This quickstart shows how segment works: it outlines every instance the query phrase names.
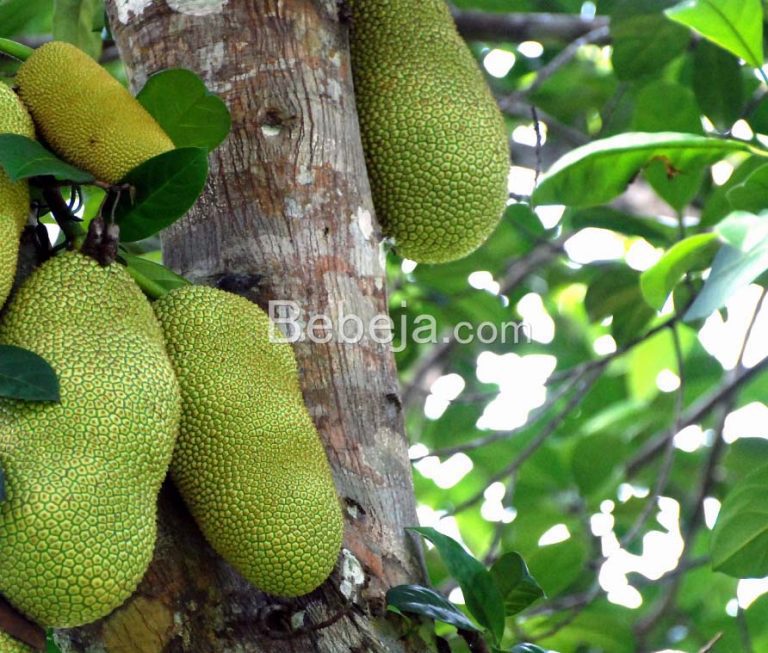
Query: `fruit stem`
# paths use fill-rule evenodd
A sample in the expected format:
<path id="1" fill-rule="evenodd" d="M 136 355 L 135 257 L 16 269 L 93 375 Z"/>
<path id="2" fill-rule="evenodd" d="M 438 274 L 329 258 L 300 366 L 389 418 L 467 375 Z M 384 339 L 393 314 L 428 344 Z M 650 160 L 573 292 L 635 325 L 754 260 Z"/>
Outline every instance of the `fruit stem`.
<path id="1" fill-rule="evenodd" d="M 34 51 L 34 49 L 25 45 L 9 39 L 4 38 L 0 38 L 0 52 L 21 61 L 26 61 L 31 56 Z"/>

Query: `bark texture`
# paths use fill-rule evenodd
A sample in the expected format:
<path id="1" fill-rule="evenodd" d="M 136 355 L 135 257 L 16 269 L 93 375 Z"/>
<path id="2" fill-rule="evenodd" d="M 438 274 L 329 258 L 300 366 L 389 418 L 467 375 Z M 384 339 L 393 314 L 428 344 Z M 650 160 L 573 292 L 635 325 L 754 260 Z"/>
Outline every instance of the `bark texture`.
<path id="1" fill-rule="evenodd" d="M 202 198 L 184 220 L 169 230 L 163 241 L 166 263 L 195 282 L 216 285 L 242 293 L 265 307 L 269 300 L 295 300 L 306 318 L 314 313 L 359 315 L 365 323 L 387 310 L 383 260 L 359 139 L 344 20 L 333 0 L 112 0 L 107 3 L 113 33 L 135 90 L 156 70 L 179 66 L 195 70 L 228 105 L 234 121 L 230 136 L 211 157 L 211 178 Z M 323 344 L 304 342 L 295 345 L 307 405 L 325 442 L 346 516 L 345 546 L 332 579 L 306 598 L 277 602 L 245 583 L 208 548 L 171 486 L 164 488 L 161 499 L 161 530 L 155 560 L 134 598 L 104 621 L 80 630 L 56 633 L 64 651 L 155 653 L 159 651 L 385 653 L 428 650 L 424 642 L 399 636 L 397 622 L 386 619 L 384 593 L 389 586 L 421 580 L 422 570 L 418 549 L 403 528 L 416 524 L 414 497 L 395 366 L 389 346 L 367 340 L 355 345 L 333 341 Z"/>

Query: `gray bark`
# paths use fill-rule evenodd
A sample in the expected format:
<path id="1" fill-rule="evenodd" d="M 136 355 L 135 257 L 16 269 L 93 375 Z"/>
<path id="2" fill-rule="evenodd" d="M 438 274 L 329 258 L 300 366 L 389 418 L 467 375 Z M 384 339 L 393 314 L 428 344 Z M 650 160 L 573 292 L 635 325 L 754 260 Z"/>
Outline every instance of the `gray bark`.
<path id="1" fill-rule="evenodd" d="M 333 0 L 111 0 L 107 3 L 112 30 L 134 89 L 139 89 L 152 72 L 175 66 L 194 69 L 229 106 L 234 120 L 231 135 L 211 157 L 211 176 L 205 192 L 188 216 L 164 235 L 165 263 L 197 283 L 215 284 L 236 290 L 264 306 L 272 299 L 296 301 L 305 313 L 356 314 L 366 322 L 387 310 L 383 257 L 361 151 L 344 23 Z M 104 621 L 79 630 L 56 633 L 63 650 L 150 653 L 162 651 L 210 651 L 359 653 L 425 651 L 428 646 L 414 637 L 400 637 L 399 620 L 386 618 L 384 593 L 392 585 L 422 580 L 423 571 L 418 549 L 404 528 L 416 524 L 415 504 L 395 366 L 389 346 L 370 341 L 346 345 L 335 340 L 326 344 L 299 343 L 295 346 L 306 403 L 324 440 L 347 518 L 344 549 L 335 573 L 321 588 L 300 600 L 276 601 L 248 585 L 208 548 L 170 485 L 161 495 L 161 530 L 155 560 L 134 598 Z"/>

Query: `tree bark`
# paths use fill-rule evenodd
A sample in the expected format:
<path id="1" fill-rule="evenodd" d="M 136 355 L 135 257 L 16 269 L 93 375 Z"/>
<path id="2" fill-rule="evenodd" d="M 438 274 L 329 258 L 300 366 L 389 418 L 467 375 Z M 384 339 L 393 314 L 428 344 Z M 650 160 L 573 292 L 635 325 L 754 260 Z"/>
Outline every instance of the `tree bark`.
<path id="1" fill-rule="evenodd" d="M 113 34 L 136 90 L 152 72 L 171 67 L 194 69 L 229 106 L 234 121 L 230 137 L 211 155 L 211 175 L 205 192 L 188 216 L 164 234 L 165 263 L 193 281 L 235 290 L 266 307 L 268 300 L 295 300 L 308 317 L 317 312 L 337 319 L 341 313 L 358 315 L 364 323 L 387 311 L 384 260 L 370 196 L 358 130 L 344 20 L 333 0 L 110 0 L 107 4 Z M 387 653 L 428 650 L 427 644 L 413 637 L 400 637 L 399 621 L 386 618 L 384 594 L 389 586 L 422 580 L 423 568 L 417 544 L 403 530 L 417 521 L 396 371 L 390 346 L 370 340 L 348 345 L 335 339 L 325 344 L 302 342 L 295 345 L 306 403 L 325 443 L 347 519 L 344 549 L 332 578 L 311 595 L 293 601 L 271 599 L 246 583 L 209 549 L 170 484 L 162 492 L 159 542 L 154 562 L 133 599 L 100 623 L 55 635 L 63 650 L 152 653 L 161 651 Z"/>

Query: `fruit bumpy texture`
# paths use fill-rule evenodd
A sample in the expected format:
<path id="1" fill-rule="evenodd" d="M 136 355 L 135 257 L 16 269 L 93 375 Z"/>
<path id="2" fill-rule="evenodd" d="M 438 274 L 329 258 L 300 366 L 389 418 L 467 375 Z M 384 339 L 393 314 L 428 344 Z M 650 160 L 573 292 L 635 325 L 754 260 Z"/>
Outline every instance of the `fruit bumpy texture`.
<path id="1" fill-rule="evenodd" d="M 287 597 L 304 595 L 319 586 L 331 573 L 339 553 L 343 531 L 341 511 L 325 452 L 302 398 L 296 362 L 290 345 L 269 342 L 270 319 L 259 307 L 244 298 L 209 287 L 191 286 L 174 290 L 154 303 L 182 391 L 182 422 L 171 468 L 172 477 L 201 529 L 213 547 L 248 580 L 266 593 Z"/>
<path id="2" fill-rule="evenodd" d="M 15 295 L 0 326 L 0 343 L 24 347 L 44 357 L 58 373 L 61 403 L 37 403 L 0 399 L 0 461 L 6 476 L 7 500 L 0 504 L 0 592 L 23 613 L 44 626 L 71 627 L 98 620 L 123 603 L 135 589 L 150 562 L 156 539 L 156 498 L 169 465 L 180 416 L 180 393 L 152 308 L 126 271 L 117 264 L 105 267 L 77 252 L 68 252 L 48 261 L 30 276 Z"/>
<path id="3" fill-rule="evenodd" d="M 12 182 L 5 171 L 0 167 L 0 306 L 1 308 L 9 293 L 15 277 L 20 235 L 26 222 L 29 211 L 30 201 L 27 181 Z M 31 117 L 15 93 L 7 86 L 0 82 L 0 133 L 11 133 L 34 138 L 34 127 Z"/>
<path id="4" fill-rule="evenodd" d="M 1 630 L 0 631 L 0 653 L 33 653 L 33 649 L 20 642 Z"/>
<path id="5" fill-rule="evenodd" d="M 21 98 L 29 109 L 41 134 L 57 154 L 71 163 L 91 173 L 99 180 L 110 183 L 117 183 L 131 170 L 148 159 L 175 148 L 173 143 L 153 118 L 129 92 L 103 68 L 86 54 L 71 44 L 53 41 L 38 48 L 19 68 L 16 79 Z"/>
<path id="6" fill-rule="evenodd" d="M 385 235 L 392 237 L 399 254 L 422 263 L 439 263 L 463 258 L 482 244 L 498 224 L 506 203 L 509 166 L 508 140 L 503 118 L 468 47 L 458 34 L 444 0 L 351 0 L 352 17 L 351 40 L 353 76 L 362 138 L 375 207 Z"/>

